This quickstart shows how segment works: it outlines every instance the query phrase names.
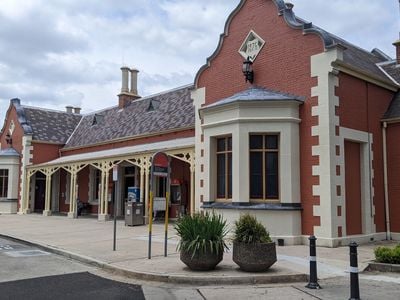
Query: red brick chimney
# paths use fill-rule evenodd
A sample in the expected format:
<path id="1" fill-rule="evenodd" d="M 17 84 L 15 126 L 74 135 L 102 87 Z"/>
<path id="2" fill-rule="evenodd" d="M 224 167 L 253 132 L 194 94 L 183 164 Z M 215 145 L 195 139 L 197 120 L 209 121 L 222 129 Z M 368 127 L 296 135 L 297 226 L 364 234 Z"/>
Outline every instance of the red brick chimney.
<path id="1" fill-rule="evenodd" d="M 121 93 L 118 95 L 119 99 L 119 108 L 123 109 L 124 108 L 132 101 L 137 99 L 140 98 L 137 91 L 137 75 L 139 71 L 135 69 L 131 69 L 125 66 L 121 68 L 122 74 L 122 82 Z M 129 90 L 129 73 L 131 73 L 131 87 Z"/>
<path id="2" fill-rule="evenodd" d="M 396 61 L 399 66 L 400 64 L 400 39 L 393 43 L 393 44 L 396 48 Z"/>

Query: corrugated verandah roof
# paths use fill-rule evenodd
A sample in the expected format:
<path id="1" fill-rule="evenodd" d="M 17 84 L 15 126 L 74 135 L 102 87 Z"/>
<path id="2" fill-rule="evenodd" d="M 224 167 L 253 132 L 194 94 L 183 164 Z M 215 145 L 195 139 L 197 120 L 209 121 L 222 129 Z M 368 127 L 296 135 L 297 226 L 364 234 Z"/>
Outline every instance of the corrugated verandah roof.
<path id="1" fill-rule="evenodd" d="M 64 149 L 87 146 L 124 138 L 146 135 L 168 131 L 194 127 L 195 121 L 195 113 L 192 99 L 190 97 L 190 90 L 193 86 L 186 86 L 174 90 L 140 99 L 132 101 L 124 108 L 114 107 L 95 113 L 84 116 L 68 141 Z"/>
<path id="2" fill-rule="evenodd" d="M 138 145 L 118 148 L 78 154 L 63 156 L 54 160 L 40 164 L 27 167 L 30 168 L 37 168 L 53 166 L 64 166 L 73 163 L 82 163 L 99 160 L 115 159 L 117 160 L 126 157 L 131 157 L 142 154 L 154 153 L 158 151 L 170 151 L 182 149 L 194 148 L 195 144 L 195 140 L 193 136 L 188 138 L 184 138 L 171 140 L 152 143 Z"/>

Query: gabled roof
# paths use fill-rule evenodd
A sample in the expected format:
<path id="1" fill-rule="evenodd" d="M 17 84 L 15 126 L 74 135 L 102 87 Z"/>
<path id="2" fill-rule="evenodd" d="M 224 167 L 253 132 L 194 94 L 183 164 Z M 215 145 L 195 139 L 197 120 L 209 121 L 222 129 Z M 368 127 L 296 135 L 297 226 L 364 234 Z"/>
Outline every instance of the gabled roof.
<path id="1" fill-rule="evenodd" d="M 325 49 L 331 49 L 339 45 L 344 46 L 343 58 L 343 62 L 361 71 L 366 72 L 377 77 L 385 81 L 390 82 L 390 79 L 376 64 L 391 60 L 388 56 L 378 49 L 375 49 L 371 52 L 360 48 L 330 33 L 315 25 L 296 16 L 293 10 L 293 5 L 282 0 L 273 0 L 273 1 L 277 8 L 278 15 L 284 18 L 287 24 L 293 29 L 302 30 L 304 35 L 311 34 L 318 35 L 321 39 Z M 221 34 L 217 48 L 211 56 L 207 58 L 206 64 L 201 67 L 197 73 L 194 81 L 196 86 L 201 73 L 210 66 L 211 61 L 216 57 L 221 50 L 225 38 L 229 33 L 229 27 L 232 20 L 244 5 L 247 0 L 242 0 L 228 18 L 225 24 L 224 33 Z"/>
<path id="2" fill-rule="evenodd" d="M 396 60 L 393 60 L 387 63 L 379 65 L 395 82 L 400 85 L 400 65 L 397 64 Z"/>
<path id="3" fill-rule="evenodd" d="M 38 108 L 23 106 L 25 113 L 26 119 L 28 124 L 32 129 L 33 136 L 32 139 L 38 141 L 57 143 L 61 144 L 65 144 L 71 134 L 76 127 L 82 117 L 81 115 L 76 114 L 57 111 L 54 111 Z"/>
<path id="4" fill-rule="evenodd" d="M 394 96 L 392 101 L 386 113 L 384 114 L 383 119 L 384 120 L 388 120 L 399 119 L 400 117 L 400 89 Z"/>
<path id="5" fill-rule="evenodd" d="M 115 140 L 159 133 L 172 130 L 177 130 L 187 128 L 193 128 L 195 123 L 195 116 L 193 102 L 190 96 L 190 89 L 194 86 L 190 85 L 155 95 L 140 99 L 134 100 L 128 104 L 125 108 L 114 107 L 88 115 L 84 116 L 68 141 L 64 149 L 88 146 Z"/>
<path id="6" fill-rule="evenodd" d="M 32 140 L 37 141 L 61 144 L 65 144 L 67 140 L 77 125 L 81 118 L 81 115 L 35 107 L 22 106 L 19 99 L 12 99 L 11 103 L 16 109 L 18 120 L 26 135 L 32 135 Z"/>
<path id="7" fill-rule="evenodd" d="M 206 108 L 221 106 L 236 102 L 262 101 L 294 101 L 303 102 L 305 99 L 301 97 L 273 90 L 260 87 L 251 87 L 248 89 L 240 92 L 211 104 L 203 107 L 203 109 Z"/>

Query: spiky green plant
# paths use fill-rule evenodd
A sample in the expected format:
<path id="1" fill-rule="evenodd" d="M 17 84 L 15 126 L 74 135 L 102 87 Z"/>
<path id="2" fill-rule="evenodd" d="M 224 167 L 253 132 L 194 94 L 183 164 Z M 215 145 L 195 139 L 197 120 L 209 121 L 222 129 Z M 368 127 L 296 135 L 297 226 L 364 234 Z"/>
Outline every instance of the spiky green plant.
<path id="1" fill-rule="evenodd" d="M 178 220 L 174 227 L 177 232 L 177 235 L 181 238 L 178 244 L 177 250 L 192 253 L 192 259 L 196 254 L 213 253 L 218 254 L 228 248 L 224 239 L 228 232 L 226 221 L 222 216 L 214 213 L 207 212 L 204 214 L 195 213 L 193 216 L 189 215 L 184 216 Z"/>
<path id="2" fill-rule="evenodd" d="M 245 214 L 240 217 L 240 219 L 235 222 L 234 241 L 244 243 L 267 243 L 272 241 L 269 235 L 269 233 L 266 229 L 255 217 L 249 214 Z"/>

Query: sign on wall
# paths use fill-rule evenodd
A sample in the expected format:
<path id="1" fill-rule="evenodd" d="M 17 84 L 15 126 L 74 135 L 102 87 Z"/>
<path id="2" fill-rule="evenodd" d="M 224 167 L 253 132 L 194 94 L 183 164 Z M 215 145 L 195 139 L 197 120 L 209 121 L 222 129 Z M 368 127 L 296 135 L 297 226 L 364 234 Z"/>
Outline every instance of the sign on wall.
<path id="1" fill-rule="evenodd" d="M 239 50 L 239 52 L 244 59 L 248 58 L 253 62 L 256 58 L 265 44 L 265 41 L 257 34 L 252 30 L 251 30 L 242 44 Z"/>

